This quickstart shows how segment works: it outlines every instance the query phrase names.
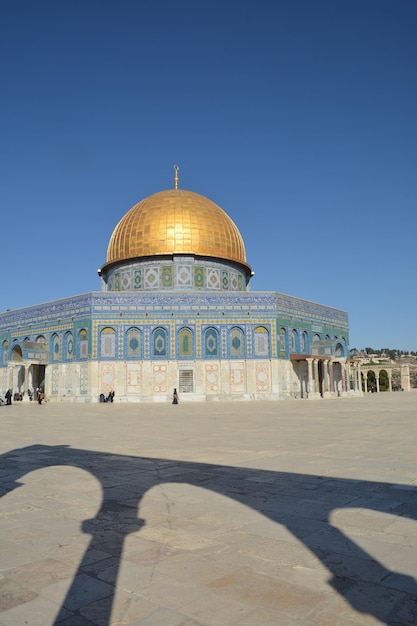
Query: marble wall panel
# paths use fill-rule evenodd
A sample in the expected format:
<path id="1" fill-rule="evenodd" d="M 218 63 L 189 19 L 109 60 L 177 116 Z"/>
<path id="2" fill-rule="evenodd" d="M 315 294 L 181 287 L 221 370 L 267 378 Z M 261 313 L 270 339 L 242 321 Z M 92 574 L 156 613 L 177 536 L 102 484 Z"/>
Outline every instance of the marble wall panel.
<path id="1" fill-rule="evenodd" d="M 255 369 L 256 391 L 258 393 L 268 393 L 271 391 L 270 378 L 270 365 L 269 361 L 261 361 L 255 363 Z"/>
<path id="2" fill-rule="evenodd" d="M 152 370 L 153 392 L 155 394 L 166 394 L 168 391 L 168 372 L 167 365 L 164 363 L 160 364 L 153 364 Z"/>
<path id="3" fill-rule="evenodd" d="M 111 391 L 115 389 L 115 362 L 100 362 L 99 369 L 99 385 L 100 393 L 104 393 L 106 396 Z"/>
<path id="4" fill-rule="evenodd" d="M 126 378 L 125 376 L 126 384 L 126 394 L 140 394 L 142 385 L 142 369 L 140 363 L 126 363 Z"/>
<path id="5" fill-rule="evenodd" d="M 207 394 L 219 394 L 221 389 L 220 382 L 220 378 L 219 363 L 206 363 L 205 366 L 204 377 L 205 375 L 205 383 L 204 387 Z"/>
<path id="6" fill-rule="evenodd" d="M 230 393 L 245 393 L 245 365 L 243 361 L 230 361 Z"/>

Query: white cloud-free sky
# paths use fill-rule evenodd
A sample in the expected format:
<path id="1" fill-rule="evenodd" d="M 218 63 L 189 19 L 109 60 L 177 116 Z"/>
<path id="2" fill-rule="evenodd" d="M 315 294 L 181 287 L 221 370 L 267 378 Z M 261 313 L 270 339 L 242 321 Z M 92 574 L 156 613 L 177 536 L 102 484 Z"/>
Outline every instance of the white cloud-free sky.
<path id="1" fill-rule="evenodd" d="M 2 218 L 0 256 L 2 275 L 0 310 L 13 309 L 100 289 L 96 269 L 104 264 L 108 242 L 115 225 L 133 204 L 152 193 L 173 187 L 173 163 L 180 165 L 180 187 L 208 196 L 232 217 L 244 238 L 248 262 L 255 272 L 251 290 L 282 292 L 349 311 L 351 347 L 417 349 L 416 229 L 417 183 L 417 2 L 413 0 L 189 0 L 143 2 L 135 0 L 8 0 L 0 8 L 1 99 L 0 202 Z"/>

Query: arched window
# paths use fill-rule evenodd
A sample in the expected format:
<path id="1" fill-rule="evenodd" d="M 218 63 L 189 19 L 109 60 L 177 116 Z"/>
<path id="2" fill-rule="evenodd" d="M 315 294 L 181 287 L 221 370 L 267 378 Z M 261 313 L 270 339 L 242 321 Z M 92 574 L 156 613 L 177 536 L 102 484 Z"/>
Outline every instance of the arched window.
<path id="1" fill-rule="evenodd" d="M 204 330 L 203 341 L 203 351 L 204 357 L 219 357 L 219 334 L 217 329 L 211 327 Z"/>
<path id="2" fill-rule="evenodd" d="M 140 358 L 142 351 L 142 335 L 140 330 L 134 327 L 127 330 L 126 336 L 126 354 L 127 358 Z"/>
<path id="3" fill-rule="evenodd" d="M 4 340 L 2 346 L 2 357 L 3 363 L 5 366 L 8 362 L 8 354 L 9 342 L 6 340 Z"/>
<path id="4" fill-rule="evenodd" d="M 285 328 L 281 327 L 279 333 L 279 355 L 284 358 L 287 357 L 287 331 Z"/>
<path id="5" fill-rule="evenodd" d="M 244 357 L 245 352 L 244 345 L 244 334 L 241 328 L 235 327 L 230 330 L 229 337 L 229 347 L 230 357 L 233 358 Z"/>
<path id="6" fill-rule="evenodd" d="M 64 337 L 63 355 L 65 360 L 69 360 L 73 358 L 74 345 L 72 332 L 67 332 Z"/>
<path id="7" fill-rule="evenodd" d="M 110 327 L 106 327 L 101 330 L 100 335 L 100 356 L 103 358 L 115 358 L 116 354 L 116 333 L 114 329 Z"/>
<path id="8" fill-rule="evenodd" d="M 188 328 L 182 328 L 179 333 L 179 357 L 187 358 L 191 358 L 193 355 L 193 344 L 194 344 L 192 331 Z"/>
<path id="9" fill-rule="evenodd" d="M 298 350 L 298 333 L 296 329 L 292 329 L 290 336 L 290 352 L 294 353 L 299 351 Z"/>
<path id="10" fill-rule="evenodd" d="M 51 337 L 50 344 L 51 348 L 52 360 L 56 361 L 60 360 L 61 355 L 60 344 L 59 338 L 57 333 L 53 333 Z"/>
<path id="11" fill-rule="evenodd" d="M 166 329 L 158 327 L 153 331 L 152 336 L 152 357 L 161 358 L 167 358 L 169 355 L 169 349 L 168 334 Z"/>
<path id="12" fill-rule="evenodd" d="M 309 346 L 308 335 L 307 331 L 303 331 L 300 338 L 300 348 L 302 353 L 304 353 L 309 352 Z"/>
<path id="13" fill-rule="evenodd" d="M 344 350 L 343 346 L 339 341 L 336 345 L 335 350 L 335 355 L 336 357 L 340 357 L 344 356 Z"/>
<path id="14" fill-rule="evenodd" d="M 264 327 L 260 326 L 255 328 L 254 333 L 254 357 L 269 357 L 270 350 L 269 349 L 269 335 L 268 330 Z"/>
<path id="15" fill-rule="evenodd" d="M 87 359 L 88 357 L 88 334 L 86 329 L 81 329 L 78 336 L 79 338 L 79 355 L 81 359 Z"/>

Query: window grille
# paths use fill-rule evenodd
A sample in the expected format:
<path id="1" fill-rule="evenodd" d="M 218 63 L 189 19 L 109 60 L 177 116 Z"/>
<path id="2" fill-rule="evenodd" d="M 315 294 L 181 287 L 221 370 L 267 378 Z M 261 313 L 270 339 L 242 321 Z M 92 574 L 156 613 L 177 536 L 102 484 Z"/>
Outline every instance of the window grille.
<path id="1" fill-rule="evenodd" d="M 193 370 L 179 370 L 179 393 L 193 393 L 194 389 Z"/>

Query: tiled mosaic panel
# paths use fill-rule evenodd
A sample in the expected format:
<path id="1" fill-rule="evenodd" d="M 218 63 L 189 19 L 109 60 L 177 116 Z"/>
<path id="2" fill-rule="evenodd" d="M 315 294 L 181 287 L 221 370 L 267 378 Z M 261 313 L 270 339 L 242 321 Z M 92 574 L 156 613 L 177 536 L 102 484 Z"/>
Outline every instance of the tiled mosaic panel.
<path id="1" fill-rule="evenodd" d="M 229 344 L 230 354 L 231 357 L 244 357 L 244 334 L 240 328 L 233 328 L 230 332 L 230 340 Z"/>
<path id="2" fill-rule="evenodd" d="M 172 266 L 163 266 L 162 269 L 162 284 L 164 288 L 169 288 L 173 286 L 173 270 Z"/>
<path id="3" fill-rule="evenodd" d="M 205 286 L 205 272 L 203 267 L 195 267 L 194 270 L 194 286 L 197 288 L 204 288 Z"/>
<path id="4" fill-rule="evenodd" d="M 72 358 L 74 347 L 73 333 L 69 332 L 66 335 L 65 340 L 66 358 L 68 359 Z"/>
<path id="5" fill-rule="evenodd" d="M 175 271 L 175 285 L 180 288 L 187 288 L 192 287 L 192 271 L 190 265 L 179 265 Z"/>
<path id="6" fill-rule="evenodd" d="M 179 334 L 179 357 L 184 358 L 191 358 L 193 355 L 193 336 L 192 332 L 188 329 L 182 329 Z"/>
<path id="7" fill-rule="evenodd" d="M 120 282 L 121 286 L 121 290 L 125 291 L 133 289 L 132 288 L 132 273 L 128 271 L 125 271 L 121 273 L 121 280 Z"/>
<path id="8" fill-rule="evenodd" d="M 208 357 L 219 357 L 219 334 L 217 330 L 213 328 L 209 328 L 204 331 L 204 338 L 203 342 L 204 348 L 204 355 Z"/>
<path id="9" fill-rule="evenodd" d="M 255 328 L 254 337 L 254 351 L 255 357 L 265 357 L 269 356 L 269 335 L 266 329 L 262 327 Z"/>
<path id="10" fill-rule="evenodd" d="M 220 290 L 221 288 L 221 278 L 220 271 L 217 269 L 209 269 L 207 272 L 207 288 L 209 289 L 213 289 Z"/>
<path id="11" fill-rule="evenodd" d="M 152 267 L 144 268 L 144 289 L 159 289 L 161 286 L 161 281 L 159 268 L 156 266 Z"/>
<path id="12" fill-rule="evenodd" d="M 132 358 L 136 357 L 140 359 L 141 353 L 142 335 L 141 331 L 136 328 L 132 328 L 127 332 L 126 339 L 126 351 L 127 357 Z"/>
<path id="13" fill-rule="evenodd" d="M 169 357 L 169 349 L 168 336 L 166 330 L 162 328 L 159 328 L 154 331 L 152 336 L 153 342 L 153 356 L 158 357 Z"/>
<path id="14" fill-rule="evenodd" d="M 114 329 L 110 328 L 104 328 L 100 334 L 100 356 L 104 358 L 114 358 L 116 355 L 116 335 Z"/>
<path id="15" fill-rule="evenodd" d="M 184 263 L 180 263 L 172 265 L 163 265 L 159 264 L 145 265 L 141 268 L 131 267 L 110 271 L 107 280 L 107 291 L 118 291 L 168 289 L 176 288 L 181 289 L 191 289 L 189 288 L 228 291 L 235 292 L 245 290 L 246 282 L 243 274 L 235 270 Z"/>

